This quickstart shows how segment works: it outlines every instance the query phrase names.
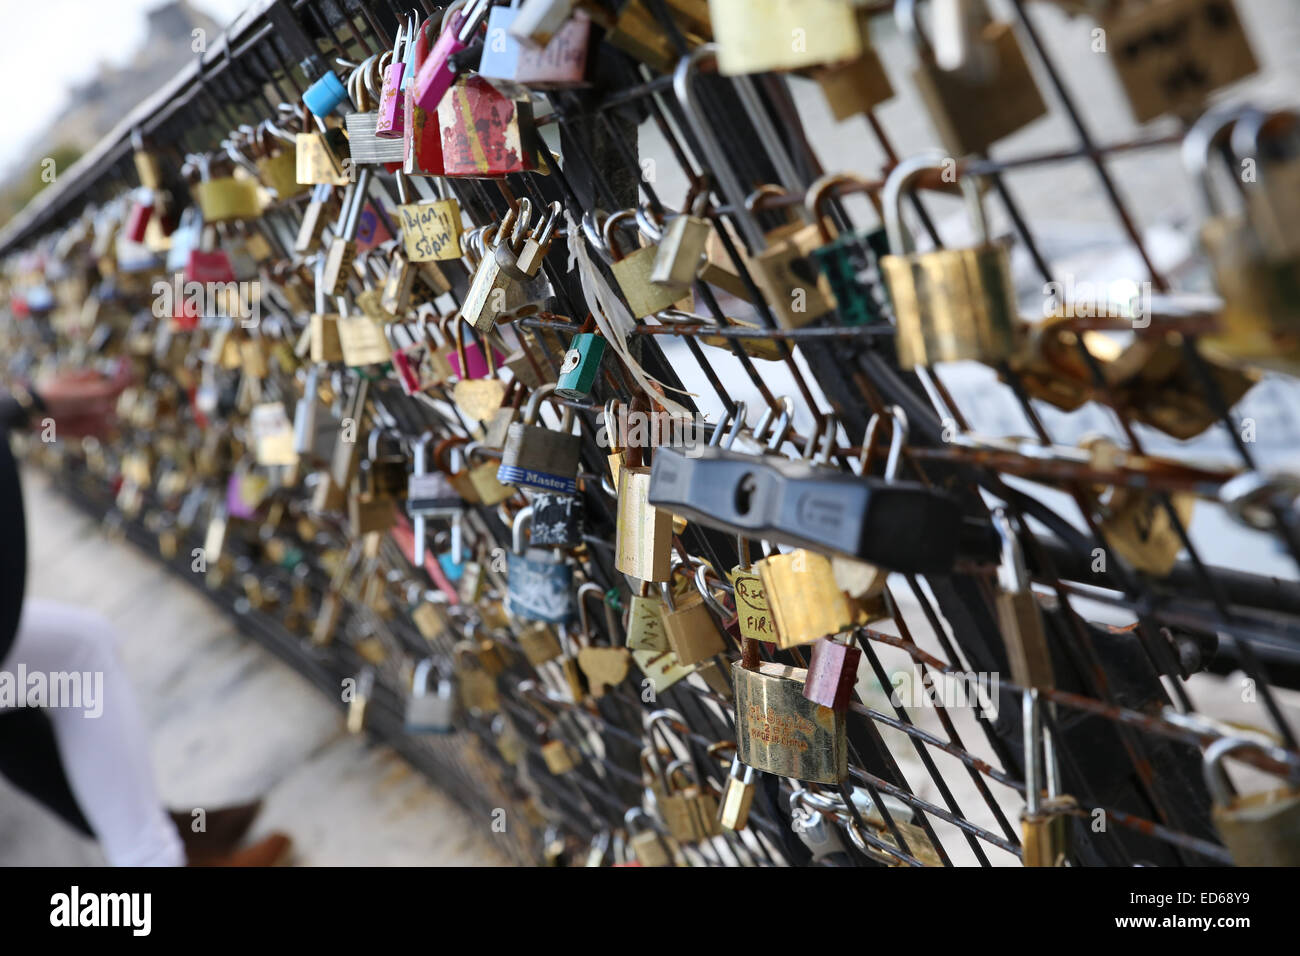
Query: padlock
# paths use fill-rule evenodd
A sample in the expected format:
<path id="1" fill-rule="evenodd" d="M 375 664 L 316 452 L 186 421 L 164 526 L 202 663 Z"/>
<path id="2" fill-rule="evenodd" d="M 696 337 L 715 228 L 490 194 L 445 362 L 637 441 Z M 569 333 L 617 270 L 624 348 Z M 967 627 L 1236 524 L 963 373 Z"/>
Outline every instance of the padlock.
<path id="1" fill-rule="evenodd" d="M 810 258 L 811 253 L 822 244 L 822 236 L 817 226 L 793 221 L 765 234 L 763 243 L 748 260 L 749 269 L 755 283 L 764 294 L 766 301 L 779 327 L 790 329 L 802 327 L 832 311 L 835 303 L 829 284 Z M 760 187 L 745 198 L 745 215 L 755 230 L 754 213 L 760 211 L 766 198 L 784 195 L 785 189 L 769 184 Z"/>
<path id="2" fill-rule="evenodd" d="M 544 385 L 533 393 L 525 409 L 523 421 L 510 424 L 497 476 L 501 483 L 569 494 L 577 493 L 576 477 L 581 455 L 581 436 L 572 434 L 572 410 L 565 407 L 559 431 L 537 424 L 541 401 L 555 388 L 551 385 Z"/>
<path id="3" fill-rule="evenodd" d="M 629 843 L 639 865 L 649 867 L 661 867 L 673 865 L 670 852 L 654 829 L 648 814 L 639 807 L 633 807 L 626 812 L 624 820 L 630 834 Z M 641 825 L 645 825 L 644 831 L 636 829 Z"/>
<path id="4" fill-rule="evenodd" d="M 1247 215 L 1266 259 L 1273 262 L 1294 262 L 1300 258 L 1300 160 L 1297 156 L 1296 133 L 1300 115 L 1290 110 L 1270 111 L 1260 109 L 1247 111 L 1232 125 L 1231 150 L 1245 168 L 1249 159 L 1254 161 L 1255 177 L 1243 183 Z"/>
<path id="5" fill-rule="evenodd" d="M 806 670 L 764 661 L 751 670 L 738 661 L 732 665 L 737 733 L 737 756 L 742 763 L 758 770 L 805 781 L 834 784 L 847 778 L 847 737 L 845 712 L 817 705 L 802 695 Z"/>
<path id="6" fill-rule="evenodd" d="M 643 465 L 643 451 L 639 442 L 626 448 L 626 460 L 617 467 L 617 512 L 615 547 L 615 565 L 618 570 L 642 581 L 661 582 L 670 580 L 673 528 L 672 513 L 653 506 L 650 502 L 651 469 Z M 649 402 L 639 395 L 632 405 L 632 414 L 648 414 Z M 622 440 L 627 441 L 632 436 L 628 435 Z M 647 429 L 637 429 L 644 433 Z"/>
<path id="7" fill-rule="evenodd" d="M 453 648 L 453 658 L 456 681 L 462 707 L 468 711 L 481 714 L 496 714 L 500 709 L 500 694 L 496 681 L 483 667 L 478 659 L 472 641 L 460 641 Z"/>
<path id="8" fill-rule="evenodd" d="M 837 711 L 847 710 L 855 688 L 858 664 L 861 657 L 861 650 L 850 643 L 837 641 L 828 636 L 815 641 L 811 652 L 803 693 L 808 700 Z"/>
<path id="9" fill-rule="evenodd" d="M 604 337 L 598 332 L 584 330 L 574 335 L 563 361 L 554 391 L 560 397 L 574 401 L 582 401 L 590 397 L 606 346 Z"/>
<path id="10" fill-rule="evenodd" d="M 727 76 L 795 69 L 812 65 L 854 59 L 861 53 L 862 47 L 853 5 L 835 0 L 711 0 L 709 7 L 710 20 L 718 47 L 718 71 Z"/>
<path id="11" fill-rule="evenodd" d="M 345 161 L 350 160 L 346 131 L 338 126 L 329 126 L 318 116 L 309 117 L 305 110 L 303 116 L 304 130 L 295 135 L 296 180 L 299 184 L 317 185 L 346 186 L 350 180 Z"/>
<path id="12" fill-rule="evenodd" d="M 448 518 L 452 523 L 452 554 L 459 560 L 461 549 L 462 524 L 465 501 L 452 485 L 447 473 L 437 469 L 431 458 L 429 446 L 434 437 L 433 432 L 425 432 L 414 444 L 414 470 L 408 481 L 406 510 L 412 519 L 414 565 L 424 567 L 427 544 L 427 518 Z"/>
<path id="13" fill-rule="evenodd" d="M 483 421 L 489 419 L 500 405 L 505 393 L 505 384 L 496 375 L 497 351 L 485 336 L 482 345 L 475 343 L 476 354 L 471 355 L 465 344 L 464 337 L 467 323 L 457 318 L 456 323 L 456 351 L 453 368 L 460 377 L 453 387 L 452 396 L 459 410 L 472 421 Z"/>
<path id="14" fill-rule="evenodd" d="M 702 596 L 693 588 L 690 594 L 680 600 L 674 599 L 670 582 L 661 582 L 663 624 L 669 647 L 683 664 L 697 664 L 725 651 L 726 644 Z"/>
<path id="15" fill-rule="evenodd" d="M 975 247 L 914 252 L 911 238 L 903 226 L 901 202 L 913 181 L 926 170 L 943 168 L 948 159 L 941 153 L 931 150 L 902 162 L 889 174 L 882 196 L 891 253 L 879 260 L 895 311 L 899 365 L 908 370 L 942 361 L 975 360 L 994 364 L 1012 353 L 1017 322 L 1017 298 L 1006 244 L 991 241 L 975 178 L 963 175 L 960 184 L 975 224 L 979 243 Z"/>
<path id="16" fill-rule="evenodd" d="M 577 0 L 524 0 L 508 27 L 510 35 L 524 44 L 535 47 L 546 47 L 574 12 Z"/>
<path id="17" fill-rule="evenodd" d="M 198 174 L 200 180 L 192 186 L 192 194 L 202 214 L 204 222 L 209 224 L 257 217 L 261 216 L 261 205 L 257 191 L 257 181 L 253 178 L 235 174 L 233 163 L 225 156 L 217 156 L 215 171 L 212 158 L 205 154 L 190 154 L 185 164 Z"/>
<path id="18" fill-rule="evenodd" d="M 628 675 L 631 662 L 631 654 L 627 647 L 617 645 L 618 632 L 612 609 L 606 601 L 604 593 L 598 585 L 588 582 L 578 589 L 579 626 L 585 643 L 578 654 L 577 662 L 592 696 L 596 698 L 602 697 L 610 687 L 618 686 Z M 610 646 L 594 645 L 594 634 L 588 612 L 587 601 L 594 596 L 604 611 L 610 639 Z"/>
<path id="19" fill-rule="evenodd" d="M 805 205 L 813 215 L 822 244 L 811 252 L 811 257 L 826 280 L 833 294 L 840 320 L 846 325 L 880 324 L 887 321 L 884 298 L 883 282 L 879 268 L 879 258 L 887 252 L 885 233 L 881 228 L 833 236 L 823 207 L 835 187 L 846 184 L 861 185 L 867 181 L 855 174 L 841 173 L 824 175 L 811 185 L 805 198 Z"/>
<path id="20" fill-rule="evenodd" d="M 547 623 L 539 621 L 525 621 L 519 628 L 516 639 L 527 661 L 535 668 L 560 657 L 563 651 L 553 630 Z"/>
<path id="21" fill-rule="evenodd" d="M 650 273 L 650 282 L 677 289 L 692 285 L 707 255 L 709 239 L 712 233 L 712 223 L 704 215 L 709 193 L 701 188 L 687 204 L 687 209 L 669 218 L 659 241 L 653 268 Z"/>
<path id="22" fill-rule="evenodd" d="M 531 502 L 534 512 L 532 531 L 532 542 L 539 546 L 566 549 L 576 548 L 582 545 L 585 528 L 585 509 L 582 496 L 545 491 L 534 491 L 531 495 Z"/>
<path id="23" fill-rule="evenodd" d="M 411 66 L 405 72 L 403 83 L 404 146 L 403 173 L 413 176 L 443 176 L 442 143 L 436 109 L 426 110 L 418 105 L 412 93 L 415 77 L 428 59 L 431 32 L 436 22 L 431 16 L 418 27 L 414 44 L 411 50 Z"/>
<path id="24" fill-rule="evenodd" d="M 1257 866 L 1285 867 L 1300 866 L 1300 789 L 1293 781 L 1284 787 L 1244 796 L 1233 794 L 1222 767 L 1222 758 L 1240 749 L 1270 750 L 1257 742 L 1238 737 L 1223 737 L 1211 744 L 1204 753 L 1204 772 L 1207 787 L 1213 799 L 1212 819 L 1236 866 Z"/>
<path id="25" fill-rule="evenodd" d="M 157 153 L 146 145 L 141 129 L 137 127 L 131 130 L 131 140 L 133 152 L 133 159 L 140 183 L 144 188 L 155 191 L 162 190 L 164 186 L 162 167 Z"/>
<path id="26" fill-rule="evenodd" d="M 822 554 L 803 549 L 784 554 L 770 555 L 756 563 L 770 610 L 778 647 L 786 649 L 838 633 L 854 625 L 855 616 L 848 600 L 836 582 L 830 560 Z"/>
<path id="27" fill-rule="evenodd" d="M 1013 683 L 1024 689 L 1051 690 L 1055 685 L 1052 662 L 1040 610 L 1032 589 L 1019 540 L 1004 509 L 999 507 L 992 512 L 993 524 L 1001 540 L 1002 553 L 998 569 L 998 586 L 996 605 L 999 627 L 1003 636 Z"/>
<path id="28" fill-rule="evenodd" d="M 657 693 L 661 693 L 696 670 L 695 666 L 682 664 L 668 645 L 661 610 L 662 603 L 658 596 L 649 593 L 647 584 L 643 584 L 643 593 L 633 595 L 629 602 L 626 630 L 626 645 L 632 655 L 633 660 L 651 683 Z"/>
<path id="29" fill-rule="evenodd" d="M 475 490 L 478 502 L 485 506 L 494 507 L 515 494 L 515 488 L 500 482 L 497 476 L 499 463 L 488 454 L 488 449 L 480 442 L 471 442 L 465 446 L 465 454 L 470 481 Z M 476 455 L 484 460 L 475 463 Z"/>
<path id="30" fill-rule="evenodd" d="M 1215 334 L 1201 337 L 1200 345 L 1212 355 L 1221 356 L 1227 361 L 1295 373 L 1300 345 L 1300 256 L 1271 257 L 1246 213 L 1230 213 L 1213 187 L 1210 156 L 1230 136 L 1236 123 L 1250 122 L 1252 111 L 1247 107 L 1229 107 L 1205 114 L 1190 130 L 1184 140 L 1182 153 L 1185 167 L 1202 188 L 1210 215 L 1201 229 L 1201 242 L 1214 267 L 1217 288 L 1224 301 Z M 1231 156 L 1235 176 L 1237 160 L 1258 158 Z"/>
<path id="31" fill-rule="evenodd" d="M 492 5 L 491 0 L 473 0 L 462 9 L 452 12 L 444 24 L 428 55 L 418 67 L 411 90 L 415 104 L 429 113 L 437 111 L 446 94 L 457 78 L 452 57 L 465 49 L 486 20 Z M 433 25 L 427 22 L 426 29 Z"/>
<path id="32" fill-rule="evenodd" d="M 918 18 L 918 0 L 898 0 L 893 9 L 900 34 L 912 45 L 918 62 L 912 77 L 948 156 L 961 156 L 985 153 L 990 146 L 1047 114 L 1047 109 L 1010 22 L 991 20 L 985 9 L 974 23 L 970 19 L 958 24 L 937 23 L 935 29 L 961 31 L 971 51 L 966 63 L 954 69 L 946 69 L 936 61 L 935 51 L 922 38 Z M 938 8 L 946 15 L 949 8 Z"/>
<path id="33" fill-rule="evenodd" d="M 1060 793 L 1059 769 L 1051 741 L 1051 735 L 1043 724 L 1038 690 L 1031 689 L 1024 692 L 1022 719 L 1023 724 L 1026 806 L 1021 816 L 1022 840 L 1022 860 L 1025 867 L 1051 867 L 1068 865 L 1071 850 L 1074 812 L 1078 810 L 1077 801 L 1069 795 Z M 1048 793 L 1044 797 L 1040 781 L 1044 771 L 1044 762 Z"/>
<path id="34" fill-rule="evenodd" d="M 1122 1 L 1100 6 L 1096 18 L 1106 40 L 1106 53 L 1112 58 L 1137 122 L 1143 123 L 1169 112 L 1188 119 L 1202 110 L 1211 92 L 1256 72 L 1259 67 L 1232 0 L 1162 0 L 1158 2 Z"/>
<path id="35" fill-rule="evenodd" d="M 570 772 L 577 766 L 572 750 L 564 741 L 556 739 L 542 743 L 539 749 L 547 768 L 549 772 L 555 775 L 560 775 Z"/>
<path id="36" fill-rule="evenodd" d="M 467 439 L 459 437 L 451 437 L 440 442 L 435 446 L 433 459 L 436 467 L 446 474 L 453 488 L 467 503 L 478 504 L 477 493 L 466 467 L 457 468 L 455 466 L 457 455 L 464 465 L 463 446 L 467 443 Z"/>
<path id="37" fill-rule="evenodd" d="M 399 26 L 395 37 L 389 65 L 384 69 L 382 86 L 377 111 L 375 134 L 378 138 L 402 140 L 405 128 L 404 91 L 403 81 L 411 71 L 417 20 L 415 13 L 411 11 Z M 398 162 L 404 158 L 399 154 Z"/>
<path id="38" fill-rule="evenodd" d="M 344 296 L 338 296 L 339 306 L 337 328 L 342 361 L 350 367 L 357 368 L 386 363 L 391 360 L 391 353 L 382 322 L 367 314 L 353 314 Z"/>
<path id="39" fill-rule="evenodd" d="M 353 264 L 357 249 L 356 237 L 372 174 L 370 168 L 362 168 L 355 183 L 350 183 L 341 208 L 337 234 L 332 240 L 325 258 L 325 265 L 321 278 L 327 295 L 341 295 L 347 282 L 353 273 Z"/>
<path id="40" fill-rule="evenodd" d="M 348 102 L 348 96 L 345 84 L 331 71 L 324 71 L 322 75 L 313 81 L 303 96 L 303 102 L 315 116 L 323 118 L 331 114 L 340 106 Z"/>
<path id="41" fill-rule="evenodd" d="M 356 735 L 364 732 L 369 703 L 374 687 L 375 679 L 374 670 L 366 666 L 353 680 L 354 684 L 350 691 L 352 696 L 346 697 L 348 703 L 346 719 L 346 726 L 349 733 Z"/>
<path id="42" fill-rule="evenodd" d="M 411 694 L 407 701 L 406 720 L 406 732 L 414 734 L 445 734 L 454 731 L 454 720 L 457 697 L 450 675 L 443 674 L 439 677 L 437 689 L 432 693 L 427 683 L 437 664 L 433 658 L 423 658 L 414 670 Z"/>
<path id="43" fill-rule="evenodd" d="M 575 89 L 590 85 L 587 80 L 588 49 L 591 41 L 592 19 L 583 9 L 574 9 L 572 13 L 552 35 L 540 46 L 523 45 L 518 51 L 514 66 L 513 80 L 529 88 L 542 90 Z"/>
<path id="44" fill-rule="evenodd" d="M 671 762 L 665 768 L 668 790 L 660 804 L 671 836 L 680 843 L 698 842 L 719 834 L 721 830 L 718 820 L 718 802 L 715 795 L 691 779 L 684 786 L 678 783 L 678 776 L 685 774 L 692 766 L 689 761 L 679 759 Z"/>
<path id="45" fill-rule="evenodd" d="M 742 763 L 737 753 L 732 760 L 724 787 L 720 810 L 719 823 L 722 829 L 734 832 L 745 829 L 756 791 L 755 779 L 756 773 L 754 768 Z"/>
<path id="46" fill-rule="evenodd" d="M 1191 492 L 1177 492 L 1161 494 L 1144 489 L 1121 486 L 1095 488 L 1090 496 L 1099 519 L 1099 529 L 1107 544 L 1129 564 L 1140 571 L 1160 577 L 1168 575 L 1184 545 L 1169 511 L 1170 507 L 1184 530 L 1190 526 L 1196 499 Z"/>
<path id="47" fill-rule="evenodd" d="M 494 230 L 483 257 L 479 261 L 461 307 L 461 314 L 478 332 L 485 333 L 491 331 L 508 307 L 508 289 L 520 280 L 504 265 L 508 262 L 513 268 L 523 244 L 531 212 L 531 203 L 527 198 L 508 211 Z"/>
<path id="48" fill-rule="evenodd" d="M 399 138 L 381 138 L 377 134 L 381 72 L 387 64 L 389 53 L 379 56 L 372 55 L 361 62 L 349 77 L 348 89 L 357 109 L 345 115 L 345 124 L 348 134 L 349 154 L 353 163 L 358 166 L 368 164 L 402 163 L 405 155 L 404 141 Z"/>
<path id="49" fill-rule="evenodd" d="M 508 556 L 508 587 L 507 608 L 514 617 L 557 624 L 566 624 L 574 618 L 576 611 L 572 581 L 573 566 L 549 550 L 524 547 L 524 533 L 532 519 L 531 508 L 525 507 L 515 514 L 512 529 L 513 550 Z"/>
<path id="50" fill-rule="evenodd" d="M 461 255 L 462 218 L 458 201 L 453 197 L 413 203 L 406 196 L 407 183 L 405 174 L 399 174 L 397 180 L 400 201 L 397 210 L 406 256 L 413 262 L 459 259 Z"/>
<path id="51" fill-rule="evenodd" d="M 458 78 L 438 107 L 437 119 L 442 135 L 444 176 L 468 178 L 497 178 L 539 169 L 538 155 L 532 145 L 535 130 L 531 103 L 526 99 L 512 99 L 477 74 Z"/>
<path id="52" fill-rule="evenodd" d="M 306 190 L 307 184 L 299 182 L 297 172 L 296 140 L 293 134 L 284 131 L 269 118 L 259 123 L 255 129 L 252 141 L 254 162 L 261 182 L 280 201 L 286 201 L 299 195 Z M 281 104 L 281 108 L 289 112 L 295 111 L 287 104 Z"/>
<path id="53" fill-rule="evenodd" d="M 856 115 L 870 112 L 883 103 L 893 98 L 895 92 L 882 63 L 874 48 L 865 22 L 864 11 L 859 10 L 858 17 L 863 51 L 856 57 L 813 67 L 809 73 L 820 87 L 834 119 L 839 123 Z"/>
<path id="54" fill-rule="evenodd" d="M 619 224 L 635 216 L 635 210 L 627 209 L 612 214 L 605 221 L 602 231 L 604 245 L 611 258 L 610 269 L 634 318 L 644 318 L 671 307 L 684 295 L 680 288 L 657 285 L 651 279 L 658 254 L 653 246 L 640 247 L 625 255 L 616 235 Z"/>
<path id="55" fill-rule="evenodd" d="M 514 266 L 521 281 L 533 280 L 539 275 L 542 264 L 552 244 L 563 208 L 559 201 L 553 201 L 548 205 L 547 215 L 539 219 L 538 223 L 530 230 L 517 254 Z M 508 261 L 503 263 L 508 272 L 511 267 Z"/>

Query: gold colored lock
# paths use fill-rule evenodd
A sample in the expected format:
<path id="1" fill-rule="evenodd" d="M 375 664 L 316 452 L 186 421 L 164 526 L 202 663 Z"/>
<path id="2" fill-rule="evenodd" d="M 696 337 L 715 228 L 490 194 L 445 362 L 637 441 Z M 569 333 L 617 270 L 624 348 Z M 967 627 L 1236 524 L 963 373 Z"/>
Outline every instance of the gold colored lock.
<path id="1" fill-rule="evenodd" d="M 915 253 L 911 238 L 903 226 L 901 203 L 912 182 L 926 170 L 943 169 L 950 160 L 940 152 L 930 151 L 901 162 L 888 176 L 882 197 L 891 254 L 881 258 L 880 266 L 895 309 L 899 365 L 908 370 L 942 361 L 971 360 L 995 363 L 1012 354 L 1018 321 L 1016 292 L 1011 276 L 1007 245 L 989 240 L 987 222 L 974 178 L 962 177 L 961 186 L 981 240 L 975 247 Z"/>
<path id="2" fill-rule="evenodd" d="M 741 762 L 758 770 L 806 781 L 835 784 L 847 777 L 846 713 L 818 705 L 802 696 L 807 670 L 764 661 L 751 670 L 739 661 L 732 665 L 735 699 L 738 753 Z"/>
<path id="3" fill-rule="evenodd" d="M 625 255 L 616 237 L 617 225 L 635 216 L 635 211 L 628 209 L 614 213 L 606 219 L 602 232 L 604 242 L 612 258 L 610 268 L 634 318 L 643 318 L 672 307 L 682 298 L 682 290 L 677 287 L 657 285 L 651 279 L 656 259 L 656 248 L 645 245 Z"/>
<path id="4" fill-rule="evenodd" d="M 774 624 L 776 643 L 783 650 L 838 633 L 854 625 L 855 616 L 848 600 L 837 585 L 830 559 L 816 552 L 800 549 L 789 553 L 771 555 L 756 563 Z"/>
<path id="5" fill-rule="evenodd" d="M 1240 749 L 1267 750 L 1258 743 L 1244 738 L 1223 737 L 1208 747 L 1204 755 L 1204 770 L 1207 787 L 1213 798 L 1212 819 L 1236 866 L 1268 866 L 1287 867 L 1300 866 L 1300 788 L 1293 783 L 1281 788 L 1243 796 L 1234 794 L 1228 786 L 1221 764 L 1226 755 Z"/>

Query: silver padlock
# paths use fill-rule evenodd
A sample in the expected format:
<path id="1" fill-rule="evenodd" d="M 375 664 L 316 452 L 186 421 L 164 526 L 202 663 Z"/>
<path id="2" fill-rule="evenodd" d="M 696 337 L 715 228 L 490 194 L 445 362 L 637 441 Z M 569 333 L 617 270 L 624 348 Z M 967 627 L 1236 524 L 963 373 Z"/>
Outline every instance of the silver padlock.
<path id="1" fill-rule="evenodd" d="M 546 384 L 535 390 L 525 409 L 523 421 L 510 423 L 497 476 L 500 483 L 570 494 L 577 493 L 577 473 L 581 449 L 581 437 L 570 433 L 572 425 L 572 411 L 565 407 L 559 431 L 536 424 L 541 400 L 554 391 L 555 384 Z"/>
<path id="2" fill-rule="evenodd" d="M 1213 799 L 1212 819 L 1237 866 L 1300 866 L 1300 789 L 1294 785 L 1244 796 L 1233 796 L 1220 762 L 1226 755 L 1240 749 L 1271 750 L 1258 743 L 1244 738 L 1227 737 L 1217 740 L 1204 753 L 1205 780 Z M 1285 751 L 1280 751 L 1277 755 L 1285 757 Z"/>
<path id="3" fill-rule="evenodd" d="M 406 731 L 413 734 L 444 734 L 452 732 L 454 725 L 456 696 L 451 678 L 446 672 L 440 673 L 436 691 L 430 693 L 429 678 L 437 664 L 433 658 L 423 658 L 415 668 L 411 695 L 408 699 L 406 715 Z"/>

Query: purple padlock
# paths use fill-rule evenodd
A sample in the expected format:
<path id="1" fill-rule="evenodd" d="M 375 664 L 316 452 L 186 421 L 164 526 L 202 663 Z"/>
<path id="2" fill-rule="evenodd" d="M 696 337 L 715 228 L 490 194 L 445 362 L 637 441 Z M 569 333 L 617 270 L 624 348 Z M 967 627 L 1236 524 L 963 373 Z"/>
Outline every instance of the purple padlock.
<path id="1" fill-rule="evenodd" d="M 462 366 L 459 354 L 455 351 L 449 354 L 448 359 L 453 371 L 458 378 L 466 378 L 473 379 L 482 378 L 494 373 L 496 365 L 505 359 L 498 349 L 492 348 L 492 363 L 490 367 L 482 347 L 478 342 L 473 342 L 464 348 L 465 364 L 469 374 L 462 374 Z"/>

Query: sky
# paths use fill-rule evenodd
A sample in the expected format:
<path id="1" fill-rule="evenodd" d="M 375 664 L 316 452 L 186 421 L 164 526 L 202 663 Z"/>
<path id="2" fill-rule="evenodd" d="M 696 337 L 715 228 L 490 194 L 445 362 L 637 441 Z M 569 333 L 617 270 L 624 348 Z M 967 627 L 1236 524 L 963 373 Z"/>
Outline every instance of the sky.
<path id="1" fill-rule="evenodd" d="M 119 65 L 128 60 L 144 37 L 146 11 L 161 5 L 164 0 L 0 0 L 0 19 L 7 41 L 0 63 L 0 88 L 11 91 L 5 102 L 5 133 L 0 138 L 0 171 L 5 171 L 26 153 L 25 144 L 54 117 L 65 100 L 69 88 L 93 75 L 102 61 Z M 248 0 L 189 0 L 222 26 L 228 23 L 248 4 Z"/>

